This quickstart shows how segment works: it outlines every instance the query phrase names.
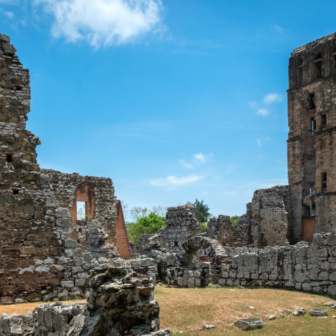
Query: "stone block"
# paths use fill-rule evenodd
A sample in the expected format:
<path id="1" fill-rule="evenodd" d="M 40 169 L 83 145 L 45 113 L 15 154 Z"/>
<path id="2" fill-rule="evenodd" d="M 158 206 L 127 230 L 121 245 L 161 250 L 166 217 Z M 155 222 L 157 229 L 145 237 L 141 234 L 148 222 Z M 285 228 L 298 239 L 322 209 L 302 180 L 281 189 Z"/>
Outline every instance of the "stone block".
<path id="1" fill-rule="evenodd" d="M 86 282 L 86 280 L 84 279 L 76 279 L 75 281 L 75 285 L 78 286 L 84 286 Z"/>
<path id="2" fill-rule="evenodd" d="M 77 243 L 76 242 L 76 241 L 69 239 L 67 239 L 65 243 L 65 247 L 70 248 L 76 248 Z"/>
<path id="3" fill-rule="evenodd" d="M 66 288 L 70 288 L 74 287 L 74 282 L 69 280 L 67 281 L 62 281 L 60 282 L 61 286 Z"/>

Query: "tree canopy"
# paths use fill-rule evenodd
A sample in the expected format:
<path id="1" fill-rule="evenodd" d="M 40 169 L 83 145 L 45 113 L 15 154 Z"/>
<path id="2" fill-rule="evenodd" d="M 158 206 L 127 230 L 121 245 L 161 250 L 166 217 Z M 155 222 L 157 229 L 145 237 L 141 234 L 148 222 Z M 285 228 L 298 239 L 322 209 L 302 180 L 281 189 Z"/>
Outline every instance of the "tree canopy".
<path id="1" fill-rule="evenodd" d="M 234 228 L 236 228 L 239 220 L 240 218 L 240 216 L 236 215 L 231 217 L 230 218 L 230 219 L 232 223 Z"/>
<path id="2" fill-rule="evenodd" d="M 194 205 L 196 219 L 197 219 L 199 223 L 206 223 L 209 219 L 211 215 L 209 211 L 209 206 L 205 204 L 203 200 L 202 201 L 198 201 L 196 198 Z"/>
<path id="3" fill-rule="evenodd" d="M 156 213 L 152 212 L 147 215 L 142 217 L 139 217 L 136 222 L 128 224 L 128 233 L 130 240 L 134 242 L 137 248 L 139 247 L 139 243 L 140 237 L 144 234 L 155 234 L 158 230 L 159 229 L 165 226 L 165 217 L 159 217 Z"/>

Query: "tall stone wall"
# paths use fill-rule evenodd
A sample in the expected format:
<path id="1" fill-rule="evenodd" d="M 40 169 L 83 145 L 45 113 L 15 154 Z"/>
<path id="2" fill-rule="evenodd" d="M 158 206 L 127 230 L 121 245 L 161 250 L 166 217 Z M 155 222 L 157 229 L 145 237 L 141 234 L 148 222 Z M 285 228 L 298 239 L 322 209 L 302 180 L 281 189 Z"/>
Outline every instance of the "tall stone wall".
<path id="1" fill-rule="evenodd" d="M 289 245 L 288 238 L 292 221 L 292 213 L 289 186 L 277 186 L 267 189 L 262 189 L 255 191 L 251 205 L 252 229 L 252 233 L 254 244 L 257 247 L 283 245 Z"/>
<path id="2" fill-rule="evenodd" d="M 30 82 L 29 71 L 24 68 L 15 54 L 16 50 L 11 44 L 8 36 L 0 34 L 0 204 L 0 303 L 5 303 L 40 300 L 44 296 L 58 297 L 83 294 L 87 286 L 87 272 L 93 266 L 91 253 L 86 254 L 92 246 L 91 252 L 97 253 L 96 258 L 118 255 L 115 242 L 116 201 L 111 179 L 82 176 L 78 174 L 64 174 L 50 170 L 41 170 L 37 162 L 36 146 L 41 143 L 38 137 L 26 130 L 27 115 L 30 111 Z M 86 201 L 88 220 L 77 222 L 76 201 Z M 91 232 L 91 244 L 89 244 L 91 228 L 100 230 Z M 99 245 L 101 238 L 106 239 L 105 244 Z M 54 290 L 56 286 L 60 286 L 60 292 Z"/>
<path id="3" fill-rule="evenodd" d="M 336 80 L 336 62 L 335 58 L 336 46 L 336 32 L 295 49 L 292 53 L 289 62 L 288 118 L 289 133 L 288 138 L 288 177 L 291 188 L 294 212 L 292 233 L 295 241 L 305 240 L 311 241 L 313 231 L 320 232 L 329 232 L 335 229 L 336 182 L 335 184 L 336 171 L 335 167 L 336 163 L 334 154 L 335 150 L 336 112 L 335 86 Z M 309 223 L 315 224 L 316 224 L 311 227 Z"/>

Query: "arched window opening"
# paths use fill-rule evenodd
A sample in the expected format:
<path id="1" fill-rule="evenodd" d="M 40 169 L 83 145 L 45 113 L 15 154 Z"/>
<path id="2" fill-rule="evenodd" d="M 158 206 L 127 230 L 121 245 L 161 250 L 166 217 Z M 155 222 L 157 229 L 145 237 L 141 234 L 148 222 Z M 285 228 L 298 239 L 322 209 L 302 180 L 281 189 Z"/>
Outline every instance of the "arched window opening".
<path id="1" fill-rule="evenodd" d="M 299 58 L 297 64 L 297 84 L 302 84 L 303 80 L 303 59 L 301 58 Z"/>
<path id="2" fill-rule="evenodd" d="M 321 53 L 318 53 L 315 57 L 314 61 L 313 61 L 315 66 L 316 76 L 316 78 L 321 78 L 322 76 L 322 57 Z"/>

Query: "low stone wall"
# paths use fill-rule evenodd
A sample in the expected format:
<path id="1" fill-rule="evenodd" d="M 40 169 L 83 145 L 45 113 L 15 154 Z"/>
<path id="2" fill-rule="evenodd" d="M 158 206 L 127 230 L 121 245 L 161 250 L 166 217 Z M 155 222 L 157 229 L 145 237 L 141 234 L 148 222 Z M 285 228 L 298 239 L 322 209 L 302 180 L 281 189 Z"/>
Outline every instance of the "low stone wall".
<path id="1" fill-rule="evenodd" d="M 258 286 L 269 287 L 294 289 L 321 294 L 325 294 L 336 297 L 336 233 L 329 234 L 316 234 L 310 247 L 308 243 L 302 242 L 292 246 L 273 247 L 261 249 L 255 248 L 235 248 L 237 249 L 224 248 L 228 256 L 226 261 L 221 264 L 221 278 L 217 280 L 219 285 L 238 286 L 238 285 L 252 287 Z"/>
<path id="2" fill-rule="evenodd" d="M 210 265 L 206 264 L 201 265 L 203 266 L 197 267 L 176 267 L 168 268 L 167 271 L 166 283 L 169 285 L 181 287 L 187 287 L 191 288 L 198 287 L 206 287 L 209 283 L 209 277 Z"/>

